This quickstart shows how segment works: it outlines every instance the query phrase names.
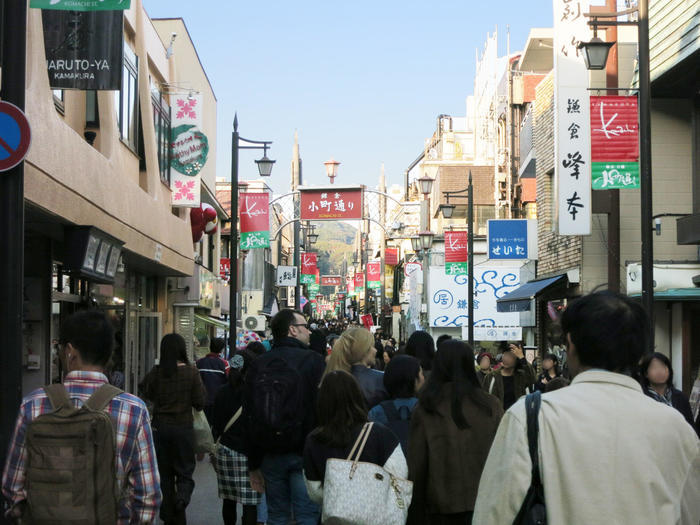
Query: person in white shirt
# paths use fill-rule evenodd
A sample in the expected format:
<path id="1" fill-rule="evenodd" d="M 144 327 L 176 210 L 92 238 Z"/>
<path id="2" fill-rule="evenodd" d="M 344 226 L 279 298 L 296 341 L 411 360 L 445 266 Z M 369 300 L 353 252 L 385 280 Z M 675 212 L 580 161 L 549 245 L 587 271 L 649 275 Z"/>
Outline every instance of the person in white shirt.
<path id="1" fill-rule="evenodd" d="M 640 386 L 631 376 L 650 344 L 650 321 L 641 306 L 630 298 L 609 292 L 598 292 L 581 298 L 569 305 L 562 318 L 562 328 L 567 341 L 569 367 L 575 377 L 570 387 L 544 394 L 539 415 L 539 451 L 548 523 L 554 525 L 605 523 L 616 524 L 666 524 L 697 525 L 700 521 L 700 440 L 678 411 L 644 395 Z M 481 525 L 512 523 L 522 505 L 531 480 L 531 463 L 528 450 L 525 402 L 521 398 L 503 417 L 483 471 L 476 500 L 473 523 Z"/>

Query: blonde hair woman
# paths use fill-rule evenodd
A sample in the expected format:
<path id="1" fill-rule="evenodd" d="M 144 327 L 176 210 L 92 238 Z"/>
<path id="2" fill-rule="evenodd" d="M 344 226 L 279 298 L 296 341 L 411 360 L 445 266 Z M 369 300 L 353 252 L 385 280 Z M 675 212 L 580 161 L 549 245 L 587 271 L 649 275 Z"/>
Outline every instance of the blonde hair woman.
<path id="1" fill-rule="evenodd" d="M 374 363 L 377 351 L 374 345 L 374 338 L 369 331 L 361 327 L 354 327 L 346 330 L 334 343 L 332 352 L 325 371 L 324 377 L 331 372 L 338 370 L 342 370 L 351 374 L 356 378 L 363 392 L 367 408 L 372 407 L 389 398 L 383 383 L 383 373 L 370 368 L 370 364 Z"/>

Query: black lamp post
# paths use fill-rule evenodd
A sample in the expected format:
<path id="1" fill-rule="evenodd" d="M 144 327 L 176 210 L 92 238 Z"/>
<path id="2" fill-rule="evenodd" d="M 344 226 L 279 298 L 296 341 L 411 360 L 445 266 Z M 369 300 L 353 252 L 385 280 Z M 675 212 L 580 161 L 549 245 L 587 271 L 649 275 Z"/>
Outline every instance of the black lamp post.
<path id="1" fill-rule="evenodd" d="M 642 305 L 649 316 L 651 327 L 650 339 L 652 350 L 654 345 L 653 248 L 653 216 L 652 205 L 653 199 L 651 169 L 651 109 L 649 38 L 648 0 L 638 0 L 637 7 L 614 13 L 591 13 L 585 14 L 593 19 L 587 23 L 595 29 L 599 27 L 627 25 L 636 25 L 638 29 L 639 72 L 639 89 L 638 94 L 640 155 L 641 237 L 642 297 Z M 607 60 L 607 52 L 603 58 L 600 40 L 595 38 L 590 42 L 583 42 L 578 46 L 585 50 L 587 67 L 592 70 L 590 57 L 600 62 L 593 64 L 598 69 L 603 69 Z M 616 21 L 618 16 L 638 12 L 638 21 Z M 606 19 L 613 18 L 616 20 L 598 20 L 601 18 Z"/>
<path id="2" fill-rule="evenodd" d="M 267 157 L 267 150 L 273 142 L 269 141 L 254 141 L 240 137 L 238 130 L 238 121 L 237 113 L 234 117 L 232 139 L 231 182 L 231 231 L 229 247 L 230 265 L 229 298 L 229 349 L 235 348 L 235 344 L 238 313 L 237 297 L 238 293 L 238 204 L 239 149 L 263 149 L 263 157 L 256 161 L 260 177 L 269 177 L 275 162 Z"/>
<path id="3" fill-rule="evenodd" d="M 446 199 L 446 204 L 440 204 L 440 210 L 444 218 L 448 219 L 452 218 L 456 206 L 449 204 L 450 195 L 454 198 L 462 198 L 465 196 L 459 194 L 467 193 L 466 197 L 468 200 L 467 223 L 468 227 L 468 325 L 468 342 L 473 349 L 474 343 L 473 304 L 474 294 L 474 269 L 473 228 L 474 224 L 473 211 L 473 193 L 472 174 L 469 170 L 468 187 L 462 190 L 442 192 Z"/>

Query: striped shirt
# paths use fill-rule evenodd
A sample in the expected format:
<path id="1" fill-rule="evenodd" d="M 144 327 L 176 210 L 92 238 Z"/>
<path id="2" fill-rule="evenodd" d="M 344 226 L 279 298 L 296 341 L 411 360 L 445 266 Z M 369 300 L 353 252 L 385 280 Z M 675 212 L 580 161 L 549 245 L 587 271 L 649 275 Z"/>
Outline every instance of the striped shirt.
<path id="1" fill-rule="evenodd" d="M 118 525 L 155 523 L 161 502 L 160 481 L 148 412 L 143 402 L 134 395 L 123 393 L 112 399 L 107 408 L 115 423 L 116 433 L 116 468 L 119 486 L 125 497 L 119 502 Z M 21 404 L 2 479 L 2 493 L 13 506 L 25 500 L 27 496 L 25 486 L 27 451 L 25 445 L 25 435 L 28 423 L 39 416 L 53 410 L 45 390 L 39 389 L 29 394 Z M 98 372 L 75 371 L 67 374 L 63 383 L 76 408 L 80 408 L 98 388 L 107 382 L 106 376 Z"/>

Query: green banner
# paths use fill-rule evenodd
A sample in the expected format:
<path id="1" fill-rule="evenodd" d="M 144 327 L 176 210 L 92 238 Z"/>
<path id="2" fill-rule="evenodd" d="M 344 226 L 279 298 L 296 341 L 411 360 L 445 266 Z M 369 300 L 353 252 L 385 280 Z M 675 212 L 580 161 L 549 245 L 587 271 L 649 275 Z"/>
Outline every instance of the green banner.
<path id="1" fill-rule="evenodd" d="M 468 262 L 449 262 L 445 264 L 445 269 L 446 275 L 468 275 Z"/>
<path id="2" fill-rule="evenodd" d="M 241 232 L 240 237 L 240 246 L 241 250 L 247 250 L 259 248 L 270 248 L 269 235 L 269 231 L 258 231 L 256 232 Z"/>
<path id="3" fill-rule="evenodd" d="M 640 182 L 639 163 L 618 163 L 592 162 L 592 190 L 622 189 L 635 189 L 640 187 Z"/>
<path id="4" fill-rule="evenodd" d="M 30 7 L 34 8 L 50 10 L 94 11 L 126 10 L 130 8 L 130 4 L 131 0 L 31 0 Z"/>
<path id="5" fill-rule="evenodd" d="M 309 295 L 313 297 L 314 296 L 320 292 L 320 285 L 314 282 L 309 284 L 308 283 L 307 290 Z"/>
<path id="6" fill-rule="evenodd" d="M 301 274 L 300 283 L 301 284 L 316 284 L 315 282 L 316 278 L 315 274 Z"/>
<path id="7" fill-rule="evenodd" d="M 367 287 L 370 289 L 377 289 L 381 288 L 381 281 L 368 281 L 367 283 Z"/>

